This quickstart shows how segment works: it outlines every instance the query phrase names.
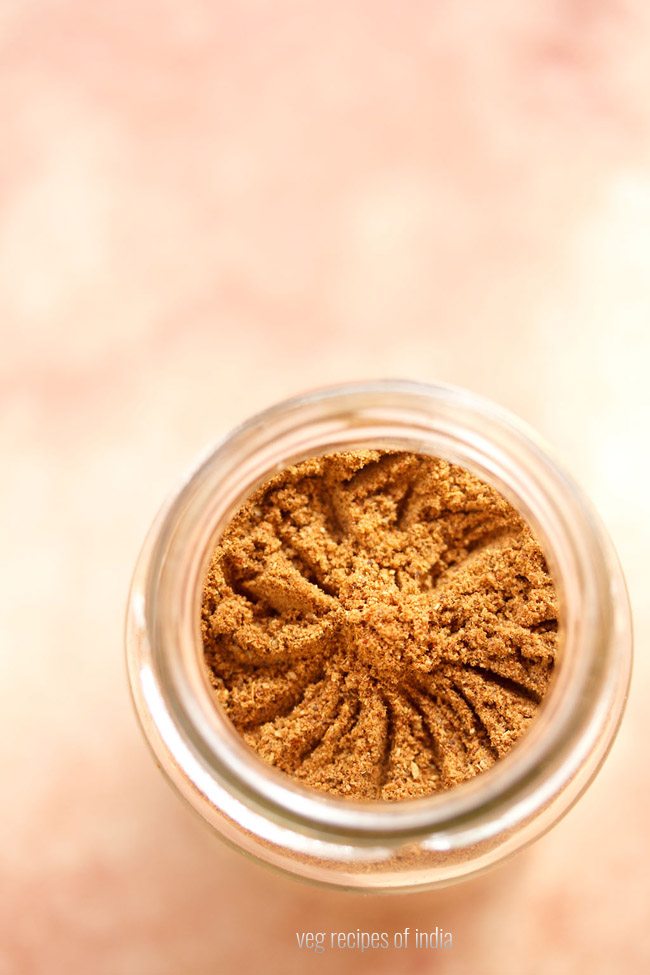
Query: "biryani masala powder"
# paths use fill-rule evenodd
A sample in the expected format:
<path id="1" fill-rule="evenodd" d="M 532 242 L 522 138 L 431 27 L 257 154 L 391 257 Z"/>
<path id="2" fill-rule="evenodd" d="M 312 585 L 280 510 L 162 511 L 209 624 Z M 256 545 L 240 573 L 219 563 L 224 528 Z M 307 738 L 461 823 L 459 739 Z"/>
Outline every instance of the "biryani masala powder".
<path id="1" fill-rule="evenodd" d="M 202 629 L 205 662 L 216 701 L 260 758 L 312 789 L 352 799 L 403 800 L 445 790 L 484 771 L 505 755 L 526 731 L 550 685 L 558 641 L 558 599 L 540 545 L 521 515 L 494 489 L 463 468 L 428 455 L 396 450 L 352 450 L 304 460 L 271 477 L 248 498 L 229 522 L 212 557 L 203 592 Z"/>

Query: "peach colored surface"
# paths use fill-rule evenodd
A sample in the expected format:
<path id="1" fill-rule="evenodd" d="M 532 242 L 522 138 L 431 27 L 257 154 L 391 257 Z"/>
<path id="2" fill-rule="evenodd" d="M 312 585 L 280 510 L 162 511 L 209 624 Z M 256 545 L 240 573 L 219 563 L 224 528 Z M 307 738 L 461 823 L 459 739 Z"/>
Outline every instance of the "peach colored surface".
<path id="1" fill-rule="evenodd" d="M 650 970 L 648 821 L 649 570 L 650 146 L 650 10 L 642 0 L 442 2 L 208 2 L 204 0 L 5 0 L 0 9 L 0 216 L 1 680 L 0 975 L 214 975 L 233 972 L 434 972 L 446 975 L 637 975 Z M 369 898 L 311 889 L 258 868 L 216 842 L 177 800 L 154 767 L 131 713 L 123 665 L 122 624 L 130 573 L 146 528 L 160 502 L 199 451 L 238 421 L 279 398 L 330 381 L 387 375 L 463 383 L 519 412 L 545 435 L 598 504 L 620 551 L 634 606 L 638 651 L 629 709 L 614 750 L 594 786 L 564 821 L 531 849 L 483 879 L 443 891 L 406 897 Z M 307 958 L 295 947 L 295 929 L 392 929 L 451 927 L 456 943 L 449 953 L 335 953 Z"/>

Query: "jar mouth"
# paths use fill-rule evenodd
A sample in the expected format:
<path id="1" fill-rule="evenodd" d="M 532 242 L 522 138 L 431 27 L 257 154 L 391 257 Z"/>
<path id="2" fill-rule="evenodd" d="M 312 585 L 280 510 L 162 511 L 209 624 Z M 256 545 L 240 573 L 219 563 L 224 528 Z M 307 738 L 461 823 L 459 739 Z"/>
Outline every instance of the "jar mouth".
<path id="1" fill-rule="evenodd" d="M 612 660 L 629 627 L 623 579 L 607 538 L 588 502 L 534 433 L 500 407 L 459 387 L 386 380 L 323 388 L 279 403 L 246 421 L 223 439 L 191 476 L 155 524 L 148 545 L 144 603 L 140 608 L 150 647 L 147 669 L 139 675 L 161 738 L 200 791 L 219 807 L 229 795 L 239 806 L 302 833 L 364 843 L 403 843 L 414 837 L 426 838 L 431 849 L 445 850 L 489 837 L 530 817 L 547 804 L 577 772 L 602 730 L 604 708 L 613 708 L 604 691 Z M 530 728 L 510 752 L 488 770 L 444 792 L 409 800 L 353 800 L 311 790 L 264 762 L 245 743 L 211 695 L 205 670 L 199 622 L 205 572 L 216 542 L 240 502 L 268 476 L 311 455 L 373 446 L 427 453 L 465 467 L 501 492 L 533 527 L 545 553 L 561 601 L 560 653 L 553 681 Z"/>

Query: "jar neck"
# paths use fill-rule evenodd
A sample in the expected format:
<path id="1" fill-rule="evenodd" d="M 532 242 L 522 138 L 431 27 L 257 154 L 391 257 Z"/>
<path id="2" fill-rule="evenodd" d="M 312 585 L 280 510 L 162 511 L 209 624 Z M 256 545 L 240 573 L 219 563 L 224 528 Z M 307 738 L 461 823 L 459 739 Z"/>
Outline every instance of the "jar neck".
<path id="1" fill-rule="evenodd" d="M 530 430 L 496 406 L 461 389 L 396 381 L 332 387 L 281 403 L 246 422 L 223 440 L 191 477 L 155 525 L 147 552 L 143 614 L 150 650 L 144 677 L 161 718 L 159 728 L 176 760 L 203 794 L 234 818 L 249 817 L 251 830 L 260 831 L 268 818 L 300 836 L 340 845 L 398 844 L 426 836 L 434 848 L 447 849 L 477 841 L 533 815 L 576 771 L 602 731 L 602 708 L 619 713 L 616 703 L 625 693 L 626 677 L 611 681 L 617 650 L 627 625 L 624 584 L 609 542 L 589 505 Z M 376 447 L 402 449 L 436 456 L 465 467 L 500 491 L 536 530 L 559 593 L 561 609 L 561 648 L 555 681 L 524 740 L 490 770 L 444 793 L 402 802 L 356 802 L 310 791 L 257 758 L 213 702 L 202 661 L 202 644 L 199 624 L 203 582 L 209 558 L 229 519 L 244 498 L 271 474 L 309 456 L 339 450 Z M 605 749 L 616 730 L 610 726 Z"/>

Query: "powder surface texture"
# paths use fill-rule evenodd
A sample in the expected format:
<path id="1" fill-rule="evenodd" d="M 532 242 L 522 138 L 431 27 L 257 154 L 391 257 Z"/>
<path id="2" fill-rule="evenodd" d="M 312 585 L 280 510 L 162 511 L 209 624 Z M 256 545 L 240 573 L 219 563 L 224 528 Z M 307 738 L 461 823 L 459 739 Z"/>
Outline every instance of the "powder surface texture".
<path id="1" fill-rule="evenodd" d="M 557 645 L 557 597 L 540 547 L 527 524 L 499 493 L 465 469 L 427 455 L 391 450 L 357 450 L 313 458 L 287 468 L 266 481 L 235 513 L 214 552 L 204 588 L 202 623 L 205 660 L 215 697 L 248 744 L 265 760 L 309 787 L 347 798 L 401 800 L 443 791 L 489 768 L 505 755 L 526 730 L 549 686 Z"/>

